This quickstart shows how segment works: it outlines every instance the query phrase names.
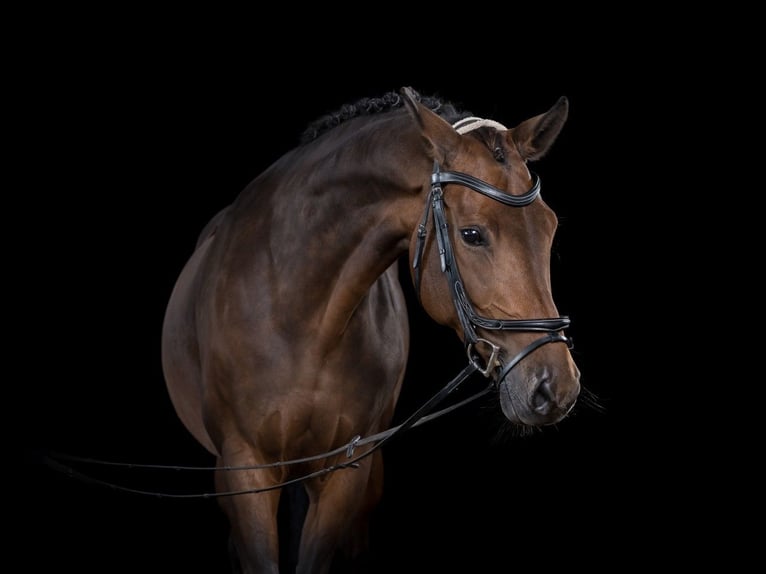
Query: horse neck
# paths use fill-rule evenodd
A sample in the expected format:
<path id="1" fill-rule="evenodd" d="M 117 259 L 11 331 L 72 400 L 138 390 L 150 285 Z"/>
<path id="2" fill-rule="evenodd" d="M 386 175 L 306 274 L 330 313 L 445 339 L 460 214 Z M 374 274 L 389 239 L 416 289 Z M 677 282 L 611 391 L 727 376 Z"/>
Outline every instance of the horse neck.
<path id="1" fill-rule="evenodd" d="M 407 250 L 410 238 L 418 222 L 425 199 L 420 195 L 430 175 L 430 163 L 424 151 L 419 151 L 423 161 L 415 161 L 420 145 L 414 129 L 400 122 L 387 121 L 384 139 L 375 134 L 381 131 L 350 126 L 346 131 L 336 128 L 322 140 L 287 154 L 259 178 L 243 201 L 241 211 L 251 213 L 253 218 L 246 227 L 257 235 L 244 243 L 251 245 L 268 244 L 269 256 L 260 262 L 258 273 L 264 273 L 263 264 L 271 268 L 270 276 L 284 300 L 297 301 L 303 317 L 314 316 L 320 329 L 336 330 L 347 323 L 348 319 L 377 278 Z"/>

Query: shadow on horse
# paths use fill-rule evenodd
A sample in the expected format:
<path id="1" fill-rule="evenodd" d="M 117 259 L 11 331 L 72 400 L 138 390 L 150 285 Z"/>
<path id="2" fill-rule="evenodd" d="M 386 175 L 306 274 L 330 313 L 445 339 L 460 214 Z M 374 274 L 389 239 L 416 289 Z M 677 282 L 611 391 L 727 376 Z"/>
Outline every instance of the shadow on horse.
<path id="1" fill-rule="evenodd" d="M 342 564 L 350 571 L 363 571 L 371 515 L 383 493 L 383 460 L 380 444 L 421 420 L 462 381 L 475 372 L 485 375 L 505 417 L 517 426 L 538 427 L 561 421 L 573 407 L 580 391 L 579 375 L 564 332 L 570 321 L 559 315 L 550 290 L 550 253 L 558 219 L 540 196 L 540 180 L 527 164 L 541 158 L 555 141 L 567 118 L 568 102 L 563 96 L 547 111 L 509 129 L 496 121 L 475 117 L 449 103 L 407 88 L 376 98 L 364 98 L 318 120 L 307 129 L 300 144 L 267 168 L 206 225 L 170 296 L 163 325 L 162 364 L 169 394 L 178 416 L 197 441 L 216 457 L 215 491 L 229 522 L 233 570 L 250 573 L 275 573 L 288 570 L 303 574 L 329 573 Z M 408 315 L 397 262 L 406 254 L 417 301 L 433 320 L 454 330 L 466 349 L 466 368 L 449 385 L 398 428 L 390 429 L 407 365 L 410 341 Z M 293 501 L 292 512 L 283 512 L 288 497 Z M 291 530 L 280 521 L 292 515 Z M 279 536 L 289 531 L 293 546 Z"/>

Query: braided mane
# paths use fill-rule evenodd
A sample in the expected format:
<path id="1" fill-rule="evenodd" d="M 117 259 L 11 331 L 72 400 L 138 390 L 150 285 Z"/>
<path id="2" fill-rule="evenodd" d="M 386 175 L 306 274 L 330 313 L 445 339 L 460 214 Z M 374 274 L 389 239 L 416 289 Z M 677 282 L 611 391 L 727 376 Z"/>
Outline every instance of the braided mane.
<path id="1" fill-rule="evenodd" d="M 309 124 L 301 136 L 300 143 L 304 144 L 309 142 L 349 119 L 360 116 L 377 114 L 401 107 L 403 103 L 402 96 L 397 92 L 391 91 L 379 97 L 369 98 L 362 98 L 353 103 L 346 104 L 334 112 L 324 115 Z M 415 91 L 418 101 L 451 123 L 470 116 L 471 112 L 458 110 L 452 102 L 445 101 L 435 96 L 422 96 Z"/>

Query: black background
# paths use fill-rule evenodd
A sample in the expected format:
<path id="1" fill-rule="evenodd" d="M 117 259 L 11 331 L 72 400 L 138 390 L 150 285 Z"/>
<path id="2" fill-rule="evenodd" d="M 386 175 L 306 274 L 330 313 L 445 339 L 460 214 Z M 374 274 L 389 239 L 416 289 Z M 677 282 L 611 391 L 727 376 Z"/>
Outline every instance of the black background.
<path id="1" fill-rule="evenodd" d="M 200 14 L 190 23 L 177 14 L 162 20 L 105 19 L 96 29 L 57 29 L 18 41 L 14 80 L 16 144 L 12 159 L 23 175 L 9 216 L 25 224 L 8 239 L 12 250 L 14 300 L 25 303 L 10 357 L 22 367 L 16 381 L 22 393 L 7 409 L 25 420 L 19 431 L 26 449 L 20 499 L 21 555 L 39 565 L 71 567 L 80 572 L 149 571 L 227 571 L 226 526 L 214 500 L 168 500 L 116 492 L 72 480 L 36 463 L 34 452 L 54 451 L 114 461 L 187 465 L 212 463 L 177 419 L 165 391 L 160 362 L 160 331 L 166 301 L 203 225 L 265 167 L 293 146 L 306 123 L 344 103 L 410 85 L 510 126 L 550 108 L 561 94 L 570 98 L 570 118 L 550 154 L 533 166 L 542 178 L 543 196 L 562 220 L 553 260 L 554 297 L 562 314 L 571 316 L 575 357 L 592 400 L 584 400 L 564 422 L 526 437 L 498 436 L 497 414 L 485 403 L 472 405 L 412 431 L 385 448 L 386 488 L 373 528 L 373 552 L 381 571 L 456 568 L 479 572 L 507 569 L 517 563 L 617 568 L 617 563 L 655 563 L 657 554 L 673 548 L 688 494 L 667 472 L 668 449 L 654 450 L 649 438 L 662 411 L 642 389 L 649 363 L 635 342 L 630 318 L 642 315 L 647 242 L 635 242 L 638 180 L 624 175 L 635 169 L 634 138 L 643 121 L 639 103 L 652 100 L 644 91 L 647 69 L 621 48 L 619 29 L 586 47 L 574 38 L 546 51 L 508 31 L 472 28 L 457 34 L 454 20 L 439 28 L 391 26 L 381 38 L 365 28 L 289 26 L 262 18 L 216 25 Z M 401 420 L 451 379 L 466 363 L 457 339 L 412 307 L 412 358 L 396 420 Z M 211 491 L 211 475 L 120 470 L 105 477 L 150 490 L 177 492 Z M 658 506 L 657 489 L 677 502 Z"/>

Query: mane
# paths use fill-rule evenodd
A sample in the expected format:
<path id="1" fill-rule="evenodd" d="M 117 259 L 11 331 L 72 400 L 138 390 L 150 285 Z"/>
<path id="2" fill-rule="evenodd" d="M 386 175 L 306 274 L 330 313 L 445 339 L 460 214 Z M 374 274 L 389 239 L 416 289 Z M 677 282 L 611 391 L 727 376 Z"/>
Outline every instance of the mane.
<path id="1" fill-rule="evenodd" d="M 361 116 L 378 114 L 402 107 L 403 103 L 402 96 L 397 92 L 391 91 L 379 97 L 367 98 L 362 98 L 353 103 L 343 105 L 338 110 L 324 115 L 310 123 L 301 136 L 300 143 L 304 144 L 314 140 L 324 133 L 350 119 Z M 417 100 L 450 123 L 454 123 L 462 119 L 472 116 L 471 112 L 466 110 L 459 110 L 453 103 L 443 100 L 436 96 L 423 96 L 416 92 Z"/>

